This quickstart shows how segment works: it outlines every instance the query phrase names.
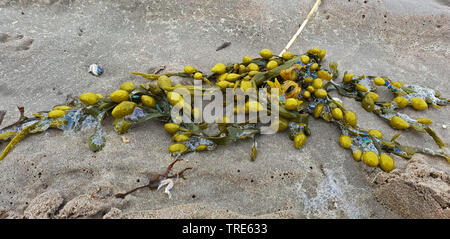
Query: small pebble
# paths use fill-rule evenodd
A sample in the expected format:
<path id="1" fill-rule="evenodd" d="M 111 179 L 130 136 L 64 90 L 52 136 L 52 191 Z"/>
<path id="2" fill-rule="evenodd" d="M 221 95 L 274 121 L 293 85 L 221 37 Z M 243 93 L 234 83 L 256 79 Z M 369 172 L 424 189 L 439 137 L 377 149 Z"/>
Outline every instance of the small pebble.
<path id="1" fill-rule="evenodd" d="M 226 42 L 224 43 L 215 50 L 217 51 L 221 50 L 231 45 L 231 42 Z"/>
<path id="2" fill-rule="evenodd" d="M 122 136 L 122 139 L 123 143 L 129 143 L 129 140 L 124 136 Z"/>

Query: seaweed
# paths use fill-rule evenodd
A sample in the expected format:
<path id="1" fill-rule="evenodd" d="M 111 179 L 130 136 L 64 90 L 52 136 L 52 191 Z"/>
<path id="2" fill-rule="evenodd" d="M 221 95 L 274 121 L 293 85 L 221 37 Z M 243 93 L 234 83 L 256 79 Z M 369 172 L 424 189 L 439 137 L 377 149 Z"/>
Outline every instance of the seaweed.
<path id="1" fill-rule="evenodd" d="M 164 73 L 165 66 L 153 70 L 152 74 L 136 72 L 131 73 L 151 80 L 150 84 L 137 87 L 131 82 L 124 82 L 119 93 L 114 92 L 108 97 L 92 93 L 83 94 L 79 100 L 70 98 L 65 106 L 56 106 L 49 112 L 40 112 L 28 119 L 24 114 L 23 108 L 19 109 L 21 116 L 17 122 L 0 130 L 0 141 L 10 142 L 3 151 L 0 159 L 4 158 L 18 142 L 29 134 L 41 132 L 51 128 L 67 131 L 77 131 L 88 128 L 94 128 L 94 134 L 89 137 L 88 144 L 90 149 L 95 152 L 101 150 L 105 144 L 105 133 L 102 126 L 103 120 L 111 114 L 115 117 L 114 126 L 116 132 L 122 135 L 137 124 L 154 119 L 162 121 L 166 130 L 172 135 L 173 144 L 169 146 L 169 152 L 176 157 L 194 151 L 210 151 L 221 145 L 228 145 L 243 140 L 252 139 L 253 143 L 250 154 L 250 159 L 255 160 L 257 153 L 257 136 L 264 133 L 263 127 L 268 127 L 267 122 L 261 122 L 261 115 L 252 118 L 250 113 L 266 113 L 270 116 L 278 114 L 279 127 L 275 131 L 289 130 L 289 138 L 294 141 L 295 148 L 302 147 L 311 133 L 308 127 L 308 118 L 313 117 L 334 124 L 341 133 L 340 143 L 343 148 L 350 149 L 356 161 L 363 161 L 370 166 L 380 166 L 383 170 L 388 172 L 394 169 L 394 160 L 388 155 L 393 154 L 408 159 L 418 153 L 450 159 L 444 142 L 430 126 L 431 120 L 424 118 L 415 119 L 400 111 L 406 107 L 412 107 L 416 110 L 427 110 L 429 105 L 437 109 L 448 104 L 448 99 L 441 96 L 438 91 L 425 86 L 409 85 L 391 80 L 383 76 L 372 76 L 356 75 L 346 72 L 340 77 L 337 63 L 325 64 L 325 49 L 314 48 L 299 56 L 285 51 L 282 57 L 275 56 L 268 50 L 261 51 L 261 58 L 244 57 L 242 62 L 223 64 L 219 63 L 211 69 L 212 74 L 206 74 L 190 66 L 185 67 L 185 71 Z M 380 131 L 374 129 L 368 130 L 358 127 L 356 115 L 350 110 L 345 108 L 340 99 L 331 97 L 328 93 L 335 90 L 340 96 L 355 99 L 368 112 L 372 112 L 387 122 L 396 130 L 412 130 L 430 135 L 440 148 L 436 150 L 402 144 L 397 141 L 399 134 L 388 140 L 383 137 Z M 190 102 L 196 96 L 210 96 L 222 93 L 224 107 L 238 103 L 235 107 L 232 115 L 227 115 L 215 123 L 195 118 L 204 111 Z M 227 90 L 246 93 L 263 89 L 267 94 L 250 96 L 226 98 Z M 378 87 L 385 87 L 392 92 L 394 99 L 382 100 L 376 92 Z M 170 78 L 174 76 L 191 79 L 193 85 L 174 84 Z M 242 111 L 247 119 L 243 122 L 228 122 L 228 116 L 234 117 Z M 152 178 L 149 184 L 142 187 L 152 187 L 162 182 Z M 181 115 L 174 117 L 171 113 L 175 110 L 183 109 Z M 0 110 L 0 124 L 6 112 Z M 177 92 L 183 89 L 188 95 L 181 95 Z M 239 105 L 241 99 L 245 105 Z"/>

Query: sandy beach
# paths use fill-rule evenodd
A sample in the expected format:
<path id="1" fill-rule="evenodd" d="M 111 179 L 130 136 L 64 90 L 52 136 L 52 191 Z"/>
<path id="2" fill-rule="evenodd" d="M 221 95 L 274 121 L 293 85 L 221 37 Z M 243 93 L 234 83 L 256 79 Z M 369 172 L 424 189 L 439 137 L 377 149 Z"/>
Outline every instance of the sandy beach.
<path id="1" fill-rule="evenodd" d="M 18 144 L 0 164 L 0 218 L 450 218 L 450 164 L 443 159 L 416 154 L 411 160 L 395 157 L 396 170 L 387 173 L 354 160 L 350 151 L 339 146 L 339 132 L 337 127 L 312 117 L 309 124 L 312 135 L 301 149 L 295 149 L 286 132 L 258 137 L 258 155 L 255 161 L 249 161 L 252 140 L 218 148 L 214 151 L 188 154 L 174 167 L 175 172 L 191 166 L 184 179 L 176 180 L 171 199 L 162 191 L 141 190 L 122 199 L 113 197 L 118 193 L 146 184 L 150 176 L 162 172 L 173 159 L 167 149 L 171 140 L 160 121 L 149 121 L 131 129 L 124 135 L 130 142 L 125 144 L 120 135 L 115 133 L 110 119 L 105 122 L 107 144 L 102 151 L 94 153 L 89 150 L 86 140 L 92 132 L 65 133 L 56 129 L 30 136 Z M 55 105 L 64 103 L 68 96 L 77 96 L 88 91 L 108 95 L 125 81 L 146 84 L 148 80 L 129 74 L 134 71 L 146 72 L 165 64 L 168 72 L 182 71 L 185 65 L 191 65 L 206 72 L 217 62 L 237 62 L 245 55 L 256 57 L 261 48 L 270 48 L 275 54 L 281 51 L 306 17 L 315 0 L 258 1 L 156 0 L 105 1 L 45 0 L 23 1 L 0 0 L 0 110 L 8 110 L 2 126 L 12 124 L 19 116 L 17 105 L 24 106 L 26 114 L 49 110 Z M 450 97 L 450 3 L 444 0 L 325 0 L 290 50 L 298 55 L 315 46 L 327 49 L 327 62 L 337 61 L 341 74 L 347 71 L 356 74 L 384 76 L 410 84 L 429 86 L 440 91 L 446 97 Z M 449 146 L 450 106 L 420 112 L 407 108 L 402 111 L 414 117 L 425 116 L 434 121 L 432 127 Z M 343 103 L 357 114 L 359 126 L 366 129 L 377 128 L 389 139 L 397 133 L 375 115 L 367 112 L 351 99 L 344 98 Z M 401 132 L 399 142 L 437 149 L 432 137 L 409 130 Z M 105 73 L 98 78 L 87 72 L 92 63 L 102 64 Z M 228 40 L 231 46 L 219 51 L 215 49 Z"/>

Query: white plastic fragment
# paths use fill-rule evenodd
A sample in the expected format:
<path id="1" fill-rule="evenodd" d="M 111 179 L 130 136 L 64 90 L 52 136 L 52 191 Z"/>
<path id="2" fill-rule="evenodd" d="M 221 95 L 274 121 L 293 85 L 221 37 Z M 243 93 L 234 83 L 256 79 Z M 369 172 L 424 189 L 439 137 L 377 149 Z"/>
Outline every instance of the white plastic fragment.
<path id="1" fill-rule="evenodd" d="M 162 180 L 159 185 L 157 189 L 157 191 L 164 186 L 167 185 L 164 192 L 167 194 L 168 194 L 170 200 L 172 196 L 172 195 L 170 191 L 173 188 L 174 184 L 173 180 L 171 179 L 164 179 L 166 180 Z"/>
<path id="2" fill-rule="evenodd" d="M 90 65 L 89 69 L 89 73 L 90 73 L 95 76 L 101 76 L 99 75 L 103 74 L 103 70 L 99 64 L 93 64 L 91 65 Z"/>

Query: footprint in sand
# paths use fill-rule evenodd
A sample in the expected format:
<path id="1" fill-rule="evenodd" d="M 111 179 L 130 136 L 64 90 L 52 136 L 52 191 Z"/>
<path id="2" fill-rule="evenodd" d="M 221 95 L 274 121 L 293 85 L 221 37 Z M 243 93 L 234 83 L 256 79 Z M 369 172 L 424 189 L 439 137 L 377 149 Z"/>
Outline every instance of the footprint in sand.
<path id="1" fill-rule="evenodd" d="M 32 39 L 22 39 L 25 37 L 22 35 L 11 36 L 5 33 L 0 33 L 0 43 L 5 44 L 12 47 L 15 51 L 21 51 L 30 49 L 31 46 L 34 40 Z"/>

